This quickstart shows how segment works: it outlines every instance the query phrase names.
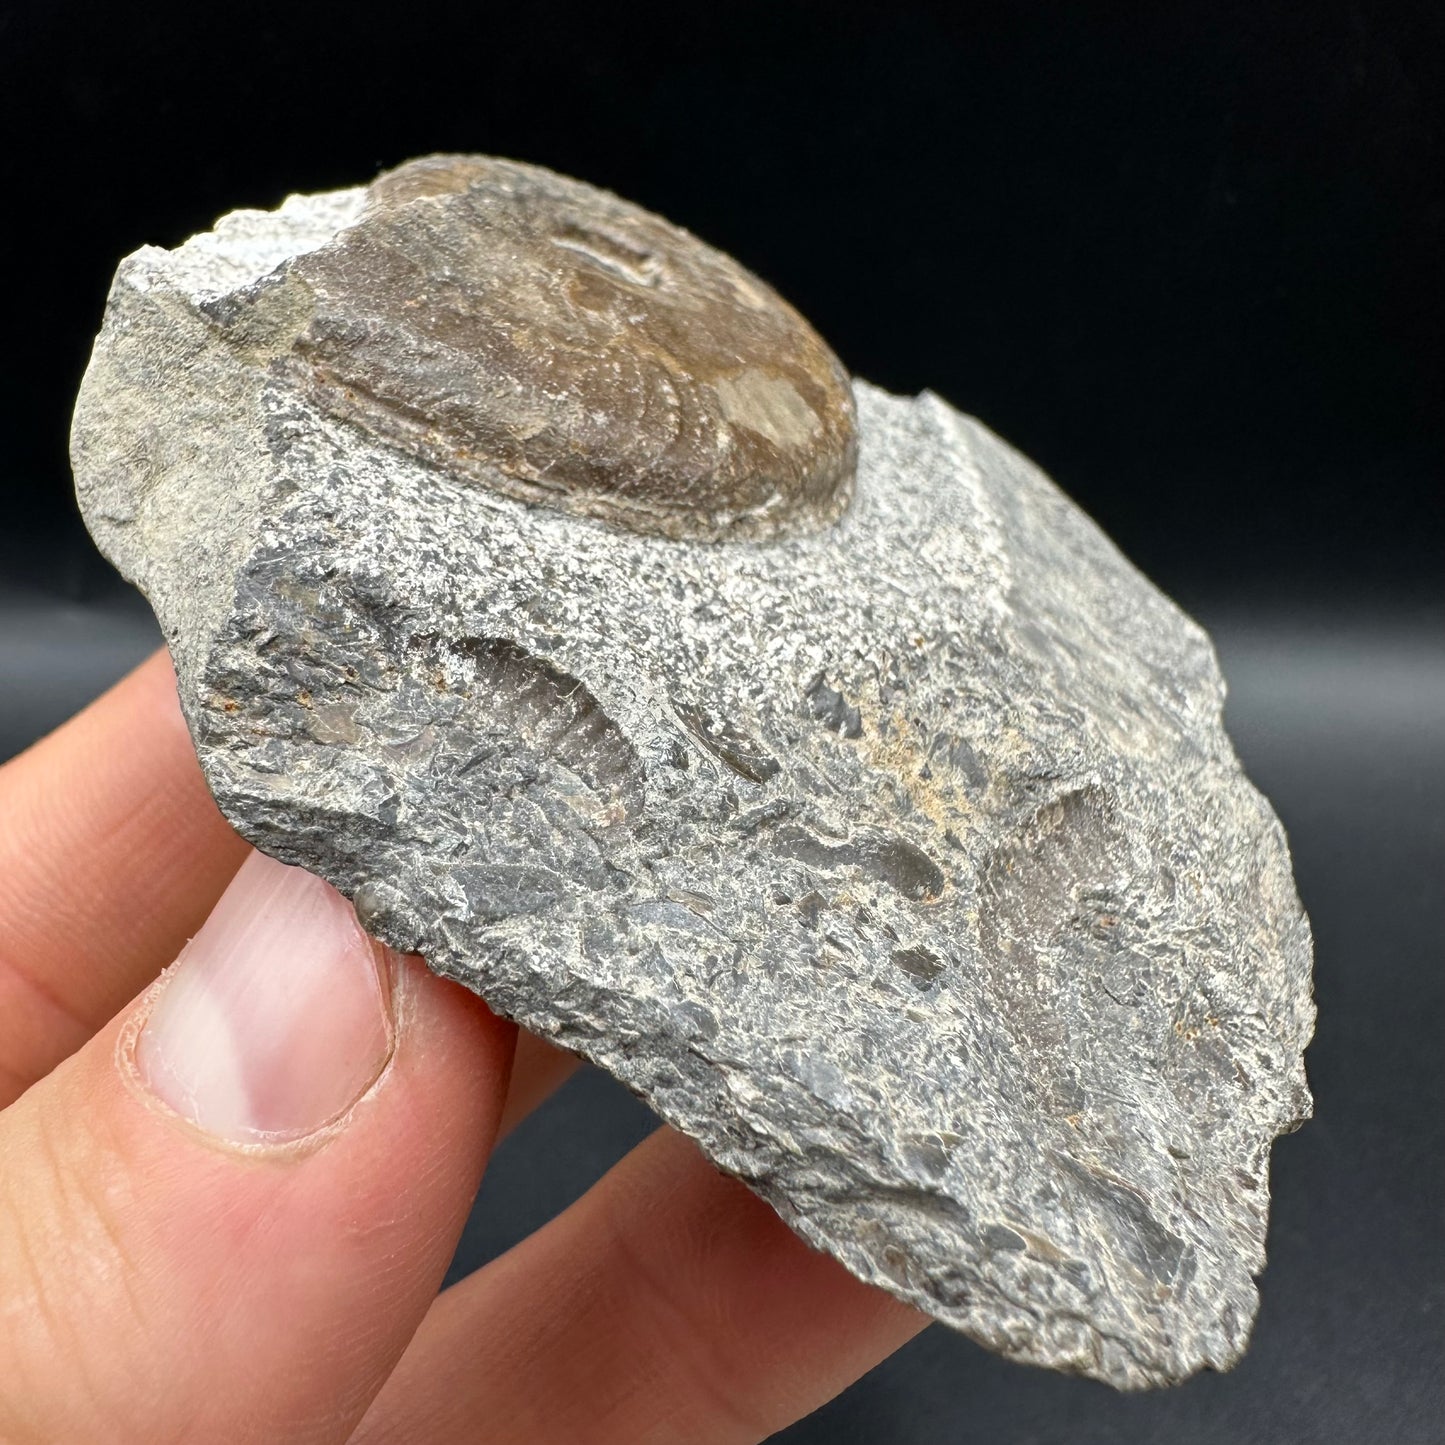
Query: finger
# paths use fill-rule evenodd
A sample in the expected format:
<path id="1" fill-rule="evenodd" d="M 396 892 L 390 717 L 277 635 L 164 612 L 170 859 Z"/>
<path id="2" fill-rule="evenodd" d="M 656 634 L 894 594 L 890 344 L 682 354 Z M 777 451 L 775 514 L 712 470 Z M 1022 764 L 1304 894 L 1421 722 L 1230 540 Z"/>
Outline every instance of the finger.
<path id="1" fill-rule="evenodd" d="M 345 1439 L 433 1300 L 464 1220 L 500 1113 L 514 1033 L 467 993 L 382 950 L 360 932 L 349 904 L 311 875 L 252 854 L 187 952 L 140 1003 L 0 1114 L 0 1440 L 328 1442 Z"/>
<path id="2" fill-rule="evenodd" d="M 550 1096 L 581 1065 L 578 1058 L 525 1031 L 518 1032 L 509 1088 L 498 1130 L 498 1139 L 505 1137 L 517 1124 Z"/>
<path id="3" fill-rule="evenodd" d="M 221 817 L 206 789 L 178 706 L 168 658 L 159 652 L 63 727 L 0 769 L 0 1108 L 78 1047 L 147 983 L 196 930 L 245 855 L 245 846 Z"/>
<path id="4" fill-rule="evenodd" d="M 355 1436 L 356 1445 L 415 1440 L 437 1445 L 478 1440 L 546 1445 L 585 1439 L 595 1445 L 686 1441 L 693 1445 L 759 1441 L 831 1397 L 927 1323 L 917 1312 L 849 1276 L 838 1263 L 806 1247 L 763 1202 L 707 1164 L 689 1140 L 660 1129 L 561 1217 L 439 1299 Z"/>
<path id="5" fill-rule="evenodd" d="M 168 657 L 159 651 L 69 723 L 0 770 L 0 1109 L 77 1047 L 143 987 L 199 927 L 248 849 L 222 817 L 207 792 L 178 704 Z M 527 1034 L 521 1037 L 500 1133 L 506 1134 L 578 1067 L 575 1058 Z"/>

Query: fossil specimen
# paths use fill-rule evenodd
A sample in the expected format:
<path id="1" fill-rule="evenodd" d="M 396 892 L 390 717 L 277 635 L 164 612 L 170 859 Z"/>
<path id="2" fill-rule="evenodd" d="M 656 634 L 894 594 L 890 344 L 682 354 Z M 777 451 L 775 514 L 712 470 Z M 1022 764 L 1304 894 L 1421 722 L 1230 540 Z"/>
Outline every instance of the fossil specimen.
<path id="1" fill-rule="evenodd" d="M 1220 722 L 1222 686 L 1208 641 L 1027 460 L 933 395 L 900 400 L 848 377 L 802 319 L 733 261 L 616 198 L 528 166 L 454 156 L 413 163 L 365 188 L 290 200 L 274 213 L 238 212 L 170 253 L 146 247 L 122 263 L 77 409 L 72 449 L 81 501 L 97 541 L 154 602 L 177 661 L 183 703 L 208 779 L 226 815 L 258 846 L 334 881 L 377 935 L 480 991 L 498 1011 L 608 1068 L 855 1273 L 1011 1356 L 1139 1388 L 1234 1362 L 1247 1340 L 1264 1253 L 1269 1143 L 1309 1112 L 1300 1054 L 1312 1028 L 1309 939 L 1278 821 L 1240 772 Z"/>

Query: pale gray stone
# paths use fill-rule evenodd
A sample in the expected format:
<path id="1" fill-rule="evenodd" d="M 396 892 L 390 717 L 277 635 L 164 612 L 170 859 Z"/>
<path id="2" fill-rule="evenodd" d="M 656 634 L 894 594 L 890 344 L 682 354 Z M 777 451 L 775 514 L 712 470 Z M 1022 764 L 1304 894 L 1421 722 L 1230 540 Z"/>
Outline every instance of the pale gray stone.
<path id="1" fill-rule="evenodd" d="M 354 900 L 366 926 L 542 1036 L 607 1068 L 848 1269 L 1008 1356 L 1139 1388 L 1233 1364 L 1246 1344 L 1264 1260 L 1269 1144 L 1310 1112 L 1301 1056 L 1311 1031 L 1310 942 L 1278 820 L 1241 773 L 1221 725 L 1222 684 L 1209 641 L 1026 459 L 934 395 L 902 400 L 857 381 L 856 482 L 841 517 L 824 507 L 767 539 L 660 536 L 493 488 L 475 455 L 453 467 L 436 435 L 416 445 L 343 404 L 296 365 L 296 340 L 317 313 L 312 283 L 372 213 L 360 189 L 291 200 L 274 213 L 238 212 L 171 253 L 146 247 L 122 263 L 77 408 L 72 449 L 82 507 L 100 546 L 151 598 L 176 658 L 183 706 L 208 780 L 227 818 L 266 852 L 320 872 Z"/>

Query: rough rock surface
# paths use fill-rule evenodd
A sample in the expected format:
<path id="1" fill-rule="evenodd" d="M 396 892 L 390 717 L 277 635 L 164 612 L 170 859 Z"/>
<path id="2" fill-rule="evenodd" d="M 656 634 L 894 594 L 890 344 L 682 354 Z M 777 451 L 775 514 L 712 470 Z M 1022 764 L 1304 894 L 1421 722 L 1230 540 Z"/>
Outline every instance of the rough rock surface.
<path id="1" fill-rule="evenodd" d="M 227 817 L 262 849 L 323 874 L 354 899 L 366 926 L 541 1035 L 602 1064 L 849 1269 L 1009 1356 L 1140 1388 L 1233 1363 L 1247 1342 L 1264 1255 L 1269 1144 L 1309 1113 L 1301 1056 L 1311 1030 L 1310 942 L 1278 820 L 1241 774 L 1220 722 L 1223 686 L 1206 636 L 1148 583 L 1034 466 L 934 395 L 902 400 L 857 382 L 857 471 L 851 506 L 763 540 L 680 539 L 529 501 L 445 450 L 445 427 L 420 442 L 380 427 L 297 361 L 296 338 L 323 312 L 345 363 L 345 288 L 316 297 L 375 200 L 353 191 L 292 200 L 274 213 L 239 212 L 171 253 L 146 248 L 123 262 L 76 412 L 73 453 L 82 506 L 101 547 L 151 597 L 177 660 L 182 700 L 207 777 Z M 425 188 L 388 201 L 387 225 L 440 202 Z M 809 493 L 795 468 L 779 495 Z"/>

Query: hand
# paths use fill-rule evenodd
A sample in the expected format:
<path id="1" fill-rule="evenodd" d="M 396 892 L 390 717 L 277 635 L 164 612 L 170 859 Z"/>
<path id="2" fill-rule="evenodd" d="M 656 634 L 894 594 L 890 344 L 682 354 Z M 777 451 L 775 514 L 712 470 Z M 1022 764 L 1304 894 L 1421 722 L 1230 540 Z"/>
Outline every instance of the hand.
<path id="1" fill-rule="evenodd" d="M 564 1077 L 571 1062 L 493 1016 L 476 998 L 366 939 L 345 900 L 317 879 L 251 852 L 221 819 L 201 780 L 165 658 L 156 656 L 48 739 L 0 770 L 0 1176 L 0 1441 L 17 1442 L 528 1442 L 755 1442 L 821 1403 L 922 1327 L 922 1318 L 806 1247 L 743 1186 L 716 1173 L 685 1138 L 661 1128 L 557 1220 L 441 1297 L 436 1295 L 494 1140 Z"/>

